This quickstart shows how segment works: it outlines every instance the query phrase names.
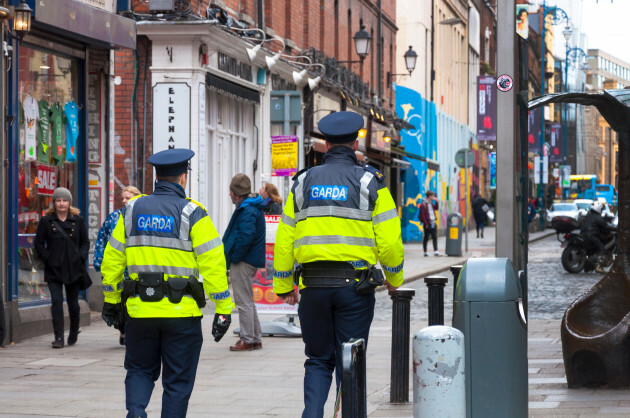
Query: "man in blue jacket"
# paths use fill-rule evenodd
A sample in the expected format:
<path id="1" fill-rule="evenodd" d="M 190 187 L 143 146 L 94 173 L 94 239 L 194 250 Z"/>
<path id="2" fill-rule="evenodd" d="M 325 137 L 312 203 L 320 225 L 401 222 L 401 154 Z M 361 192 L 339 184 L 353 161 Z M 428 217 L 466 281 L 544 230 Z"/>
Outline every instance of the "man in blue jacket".
<path id="1" fill-rule="evenodd" d="M 261 329 L 253 296 L 253 285 L 252 280 L 258 268 L 265 267 L 265 242 L 266 230 L 264 216 L 262 210 L 266 204 L 262 198 L 251 193 L 251 181 L 247 175 L 241 173 L 234 176 L 230 185 L 230 196 L 236 208 L 223 237 L 225 255 L 227 266 L 230 271 L 234 300 L 238 308 L 240 328 L 240 340 L 234 345 L 230 347 L 230 351 L 250 351 L 262 348 Z"/>

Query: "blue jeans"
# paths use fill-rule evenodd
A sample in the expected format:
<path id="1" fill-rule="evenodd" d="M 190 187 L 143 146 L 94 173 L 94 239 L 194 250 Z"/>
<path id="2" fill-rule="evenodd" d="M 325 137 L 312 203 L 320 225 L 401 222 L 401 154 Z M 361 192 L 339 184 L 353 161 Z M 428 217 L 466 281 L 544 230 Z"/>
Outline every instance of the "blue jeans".
<path id="1" fill-rule="evenodd" d="M 155 381 L 159 378 L 162 365 L 164 370 L 162 379 L 163 391 L 161 416 L 170 418 L 185 417 L 193 388 L 203 339 L 201 327 L 201 317 L 189 317 L 185 318 L 129 318 L 126 327 L 126 353 L 124 366 L 128 373 L 125 380 L 127 417 L 147 417 L 145 410 L 150 400 Z"/>
<path id="2" fill-rule="evenodd" d="M 363 338 L 367 343 L 370 327 L 374 313 L 375 296 L 373 292 L 366 295 L 359 295 L 354 290 L 354 285 L 338 288 L 305 288 L 300 291 L 301 296 L 298 310 L 303 340 L 305 344 L 305 353 L 308 358 L 305 363 L 304 392 L 304 401 L 305 407 L 302 418 L 322 417 L 325 405 L 332 381 L 333 369 L 336 373 L 337 390 L 339 389 L 342 369 L 342 359 L 341 352 L 342 344 L 353 338 Z"/>

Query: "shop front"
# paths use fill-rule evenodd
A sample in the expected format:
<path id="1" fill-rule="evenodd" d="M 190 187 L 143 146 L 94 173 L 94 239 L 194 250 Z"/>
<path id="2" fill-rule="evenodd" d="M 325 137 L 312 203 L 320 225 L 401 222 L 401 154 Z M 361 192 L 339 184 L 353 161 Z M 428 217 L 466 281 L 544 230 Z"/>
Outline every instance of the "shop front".
<path id="1" fill-rule="evenodd" d="M 135 22 L 115 14 L 112 6 L 109 10 L 92 7 L 78 1 L 60 0 L 55 2 L 33 2 L 32 30 L 21 40 L 11 39 L 13 52 L 6 82 L 8 96 L 7 153 L 9 164 L 7 180 L 3 201 L 8 213 L 7 235 L 4 239 L 8 262 L 1 277 L 5 291 L 6 344 L 50 332 L 52 328 L 50 313 L 50 293 L 44 281 L 44 266 L 34 250 L 35 232 L 44 211 L 52 205 L 52 192 L 59 186 L 68 188 L 73 196 L 72 205 L 78 208 L 86 220 L 92 245 L 104 216 L 108 193 L 107 169 L 108 127 L 109 49 L 116 47 L 135 48 Z M 82 297 L 81 311 L 82 323 L 89 323 L 88 291 Z M 116 33 L 105 28 L 118 29 Z"/>

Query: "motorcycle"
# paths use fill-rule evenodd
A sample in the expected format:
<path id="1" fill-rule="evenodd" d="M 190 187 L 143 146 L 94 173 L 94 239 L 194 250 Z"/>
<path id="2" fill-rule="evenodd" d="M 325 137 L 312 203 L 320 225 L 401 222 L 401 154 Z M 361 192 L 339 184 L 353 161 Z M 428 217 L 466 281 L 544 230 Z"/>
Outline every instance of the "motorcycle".
<path id="1" fill-rule="evenodd" d="M 569 217 L 557 217 L 552 220 L 552 226 L 556 231 L 558 239 L 565 248 L 562 253 L 561 260 L 564 269 L 570 273 L 589 272 L 595 270 L 598 264 L 604 269 L 608 269 L 613 265 L 617 252 L 617 238 L 616 231 L 611 231 L 599 237 L 604 245 L 604 249 L 598 261 L 597 258 L 597 248 L 593 242 L 585 236 L 575 232 L 580 227 L 578 222 Z"/>

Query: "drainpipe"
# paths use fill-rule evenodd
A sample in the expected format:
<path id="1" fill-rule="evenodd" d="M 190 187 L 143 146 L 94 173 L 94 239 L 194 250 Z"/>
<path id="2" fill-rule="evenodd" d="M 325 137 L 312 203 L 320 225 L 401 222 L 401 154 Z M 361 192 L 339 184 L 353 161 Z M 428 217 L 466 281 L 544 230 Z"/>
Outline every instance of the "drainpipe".
<path id="1" fill-rule="evenodd" d="M 434 28 L 435 30 L 434 20 L 435 0 L 431 0 L 431 55 L 430 78 L 430 101 L 434 103 L 434 81 L 435 77 L 434 62 Z"/>
<path id="2" fill-rule="evenodd" d="M 264 0 L 257 0 L 257 4 L 258 24 L 258 28 L 264 30 Z"/>
<path id="3" fill-rule="evenodd" d="M 377 71 L 378 89 L 379 103 L 382 98 L 383 94 L 382 75 L 383 51 L 382 38 L 382 15 L 381 0 L 377 0 L 378 17 L 377 32 L 377 38 L 378 36 L 377 45 Z"/>

